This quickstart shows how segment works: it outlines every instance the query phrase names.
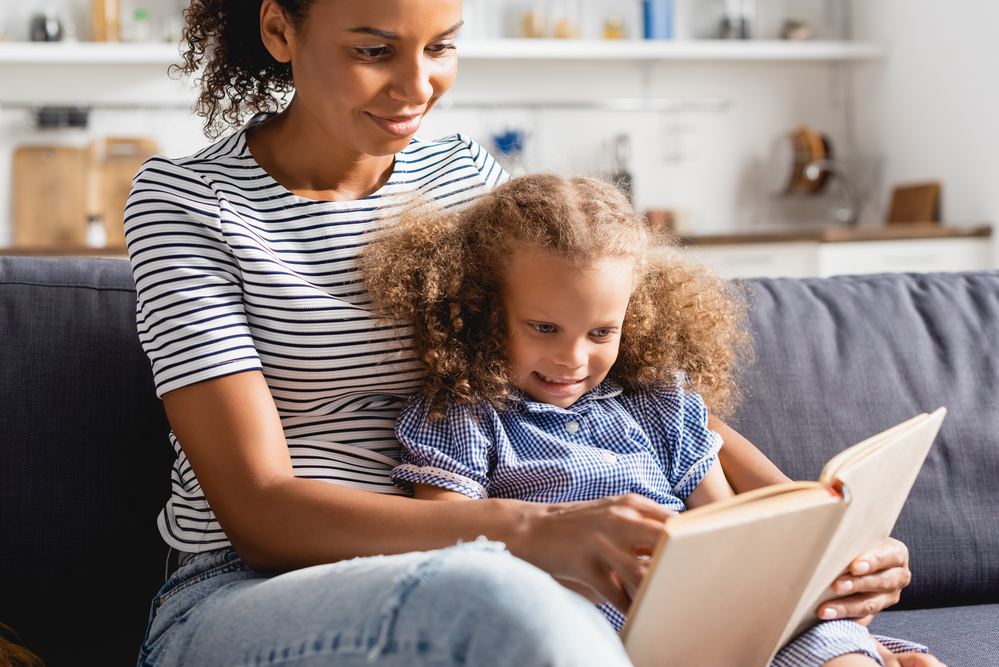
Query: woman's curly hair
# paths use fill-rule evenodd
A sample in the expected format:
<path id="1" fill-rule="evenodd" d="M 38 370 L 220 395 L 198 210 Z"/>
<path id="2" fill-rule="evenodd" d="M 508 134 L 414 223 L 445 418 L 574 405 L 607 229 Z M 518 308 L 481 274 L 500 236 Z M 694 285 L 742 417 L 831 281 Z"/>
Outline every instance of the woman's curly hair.
<path id="1" fill-rule="evenodd" d="M 205 134 L 212 138 L 218 137 L 231 127 L 240 125 L 247 117 L 259 112 L 277 111 L 286 103 L 288 93 L 295 89 L 290 63 L 279 63 L 267 50 L 260 37 L 260 10 L 263 0 L 193 0 L 184 13 L 186 21 L 184 63 L 174 70 L 187 75 L 199 75 L 200 94 L 194 110 L 205 119 Z M 313 0 L 277 0 L 286 17 L 296 31 L 304 27 Z"/>
<path id="2" fill-rule="evenodd" d="M 433 420 L 443 417 L 449 402 L 473 403 L 482 397 L 501 410 L 517 390 L 507 366 L 506 318 L 499 287 L 509 256 L 518 243 L 546 251 L 574 266 L 584 267 L 603 257 L 627 257 L 636 260 L 635 285 L 622 327 L 619 355 L 608 376 L 628 391 L 675 383 L 678 373 L 685 374 L 687 388 L 700 393 L 711 412 L 726 417 L 736 402 L 735 372 L 753 353 L 745 325 L 746 301 L 739 288 L 682 256 L 668 237 L 653 232 L 616 187 L 592 178 L 540 174 L 520 177 L 496 188 L 459 213 L 443 211 L 423 202 L 411 208 L 375 238 L 360 256 L 361 267 L 375 310 L 386 319 L 402 321 L 400 336 L 409 337 L 426 373 L 423 388 Z"/>

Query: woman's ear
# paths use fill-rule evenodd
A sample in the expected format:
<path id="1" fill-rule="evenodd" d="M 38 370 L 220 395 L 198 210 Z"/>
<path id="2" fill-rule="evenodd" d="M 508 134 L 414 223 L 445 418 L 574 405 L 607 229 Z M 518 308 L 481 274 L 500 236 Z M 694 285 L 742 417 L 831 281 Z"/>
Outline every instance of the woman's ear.
<path id="1" fill-rule="evenodd" d="M 276 0 L 263 0 L 260 11 L 260 27 L 262 41 L 269 52 L 278 62 L 286 63 L 291 61 L 292 49 L 291 47 L 294 39 L 294 32 L 283 10 Z"/>

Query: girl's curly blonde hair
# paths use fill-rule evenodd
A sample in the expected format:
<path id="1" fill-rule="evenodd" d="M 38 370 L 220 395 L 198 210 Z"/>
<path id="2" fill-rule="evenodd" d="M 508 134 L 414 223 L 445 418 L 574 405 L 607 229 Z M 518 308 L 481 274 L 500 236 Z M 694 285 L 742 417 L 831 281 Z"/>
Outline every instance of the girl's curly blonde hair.
<path id="1" fill-rule="evenodd" d="M 564 178 L 546 173 L 516 178 L 488 193 L 458 213 L 439 210 L 425 203 L 410 208 L 397 223 L 380 232 L 359 259 L 375 310 L 387 319 L 405 322 L 399 335 L 411 338 L 414 351 L 425 367 L 424 393 L 433 419 L 442 418 L 449 402 L 472 403 L 482 398 L 501 409 L 517 392 L 507 366 L 506 317 L 499 289 L 511 253 L 518 242 L 545 251 L 573 265 L 583 267 L 602 257 L 625 257 L 635 259 L 635 284 L 622 329 L 619 355 L 608 376 L 628 391 L 675 383 L 678 372 L 686 375 L 686 388 L 699 392 L 712 413 L 725 417 L 736 403 L 735 369 L 753 354 L 745 326 L 746 302 L 739 288 L 682 256 L 668 237 L 653 232 L 616 187 L 589 177 Z"/>

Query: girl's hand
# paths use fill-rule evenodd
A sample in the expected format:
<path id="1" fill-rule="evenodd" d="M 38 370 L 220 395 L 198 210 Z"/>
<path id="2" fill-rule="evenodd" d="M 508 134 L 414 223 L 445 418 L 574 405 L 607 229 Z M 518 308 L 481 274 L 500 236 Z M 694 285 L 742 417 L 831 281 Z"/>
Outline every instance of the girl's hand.
<path id="1" fill-rule="evenodd" d="M 528 515 L 516 537 L 506 543 L 511 552 L 546 571 L 562 583 L 595 603 L 609 602 L 623 612 L 627 612 L 630 602 L 647 570 L 648 561 L 639 560 L 637 556 L 652 553 L 660 537 L 666 520 L 675 513 L 640 495 L 631 494 L 623 496 L 613 496 L 594 501 L 539 505 Z"/>
<path id="2" fill-rule="evenodd" d="M 848 618 L 864 625 L 868 624 L 878 612 L 898 602 L 901 590 L 911 581 L 911 572 L 908 566 L 909 556 L 907 548 L 902 542 L 889 538 L 884 544 L 860 556 L 851 563 L 850 574 L 839 577 L 833 584 L 833 592 L 842 597 L 824 603 L 817 611 L 819 618 L 826 620 Z"/>

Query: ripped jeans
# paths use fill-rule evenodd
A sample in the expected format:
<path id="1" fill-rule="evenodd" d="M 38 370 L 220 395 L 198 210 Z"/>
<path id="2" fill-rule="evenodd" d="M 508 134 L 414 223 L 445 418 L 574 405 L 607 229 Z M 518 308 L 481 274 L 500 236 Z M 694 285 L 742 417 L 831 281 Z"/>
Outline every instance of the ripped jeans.
<path id="1" fill-rule="evenodd" d="M 615 632 L 593 605 L 555 582 L 549 575 L 504 551 L 502 545 L 481 540 L 441 550 L 357 559 L 270 576 L 250 570 L 231 548 L 195 555 L 171 576 L 153 601 L 147 635 L 140 651 L 139 665 L 152 667 L 281 665 L 312 666 L 422 666 L 631 665 Z"/>

